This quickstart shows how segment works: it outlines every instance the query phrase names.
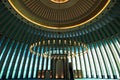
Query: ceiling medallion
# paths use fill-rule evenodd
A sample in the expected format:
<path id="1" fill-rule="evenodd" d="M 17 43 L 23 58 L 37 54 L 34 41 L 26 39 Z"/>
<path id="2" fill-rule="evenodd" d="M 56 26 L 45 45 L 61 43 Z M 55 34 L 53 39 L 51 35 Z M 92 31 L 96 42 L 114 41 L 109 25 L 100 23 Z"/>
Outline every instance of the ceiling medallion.
<path id="1" fill-rule="evenodd" d="M 57 3 L 65 3 L 69 1 L 70 0 L 51 0 L 52 2 Z"/>

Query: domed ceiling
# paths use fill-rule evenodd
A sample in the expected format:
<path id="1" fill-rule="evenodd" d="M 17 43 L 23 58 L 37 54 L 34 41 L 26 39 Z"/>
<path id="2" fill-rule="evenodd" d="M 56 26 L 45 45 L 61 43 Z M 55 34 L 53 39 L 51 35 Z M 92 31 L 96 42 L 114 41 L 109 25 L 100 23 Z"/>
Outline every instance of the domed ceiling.
<path id="1" fill-rule="evenodd" d="M 15 10 L 16 11 L 23 17 L 29 21 L 33 24 L 36 24 L 38 28 L 39 27 L 50 29 L 54 29 L 58 30 L 69 29 L 79 27 L 84 24 L 88 23 L 89 22 L 95 18 L 106 8 L 110 1 L 111 0 L 8 0 L 10 4 Z"/>

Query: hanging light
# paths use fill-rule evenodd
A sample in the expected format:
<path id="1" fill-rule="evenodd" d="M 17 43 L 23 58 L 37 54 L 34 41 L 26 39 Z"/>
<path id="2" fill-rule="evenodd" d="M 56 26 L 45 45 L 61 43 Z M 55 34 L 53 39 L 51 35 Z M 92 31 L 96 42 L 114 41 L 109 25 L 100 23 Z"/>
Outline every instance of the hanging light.
<path id="1" fill-rule="evenodd" d="M 60 46 L 61 44 L 58 43 L 58 45 L 56 40 L 53 40 L 53 43 L 50 43 L 50 40 L 47 40 L 47 43 L 43 40 L 43 41 L 40 41 L 32 44 L 29 49 L 30 49 L 30 51 L 32 54 L 35 54 L 39 56 L 45 57 L 46 59 L 48 57 L 52 58 L 51 54 L 52 54 L 52 52 L 59 52 L 56 50 L 53 51 L 52 50 L 51 51 L 49 50 L 49 52 L 46 51 L 46 52 L 43 53 L 40 53 L 33 50 L 34 47 L 40 47 L 41 43 L 42 43 L 42 46 L 46 46 L 49 43 L 49 45 L 48 45 L 50 47 L 51 46 L 52 47 L 53 44 L 57 44 L 57 46 Z M 76 42 L 76 41 L 73 42 L 70 39 L 69 44 L 66 44 L 67 43 L 67 40 L 63 40 L 65 42 L 63 43 L 65 46 L 72 46 L 72 42 L 74 46 L 82 47 L 83 48 L 83 51 L 78 53 L 77 55 L 76 53 L 73 52 L 70 52 L 70 51 L 64 51 L 64 52 L 69 52 L 65 54 L 68 54 L 67 57 L 70 58 L 70 57 L 75 57 L 79 55 L 79 56 L 85 54 L 85 53 L 88 53 L 88 48 L 87 48 L 87 45 L 84 43 L 83 42 Z M 61 43 L 61 40 L 58 40 L 58 42 L 60 42 Z M 54 57 L 54 58 L 57 58 L 57 57 Z M 77 45 L 77 44 L 79 44 Z M 61 51 L 63 51 L 61 50 Z M 48 54 L 48 53 L 50 53 Z"/>

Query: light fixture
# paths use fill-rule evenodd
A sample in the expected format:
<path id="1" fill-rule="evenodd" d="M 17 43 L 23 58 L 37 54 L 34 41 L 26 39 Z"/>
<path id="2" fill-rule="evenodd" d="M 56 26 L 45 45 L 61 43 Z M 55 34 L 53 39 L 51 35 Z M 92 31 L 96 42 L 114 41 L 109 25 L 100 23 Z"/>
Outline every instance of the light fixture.
<path id="1" fill-rule="evenodd" d="M 51 54 L 52 54 L 52 52 L 55 52 L 55 53 L 58 52 L 57 50 L 54 50 L 54 51 L 50 50 L 49 51 L 45 51 L 46 52 L 40 53 L 33 50 L 34 49 L 34 47 L 40 47 L 41 45 L 40 43 L 43 43 L 42 46 L 46 46 L 47 45 L 47 43 L 45 43 L 45 41 L 42 41 L 41 42 L 39 41 L 39 42 L 34 43 L 30 47 L 29 49 L 30 49 L 30 51 L 33 54 L 47 58 L 49 57 L 49 58 L 52 58 Z M 70 58 L 70 57 L 76 57 L 76 56 L 80 56 L 86 53 L 88 53 L 88 48 L 87 48 L 87 45 L 84 43 L 83 42 L 76 42 L 76 41 L 74 41 L 75 44 L 79 44 L 79 45 L 75 45 L 73 44 L 75 46 L 81 47 L 83 48 L 81 52 L 75 53 L 69 50 L 68 53 L 67 53 L 68 55 L 67 55 L 67 58 Z M 57 46 L 60 46 L 61 44 L 57 44 L 57 41 L 53 40 L 53 43 L 51 43 L 48 45 L 50 47 L 50 45 L 56 45 L 57 44 Z M 64 46 L 72 46 L 72 44 L 74 42 L 70 41 L 70 43 L 71 45 L 68 45 L 64 43 Z M 63 50 L 59 51 L 59 52 L 62 52 Z M 65 52 L 68 52 L 64 50 L 64 54 Z M 54 57 L 55 60 L 57 57 Z M 65 40 L 67 42 L 67 40 Z M 50 41 L 50 40 L 47 40 Z M 63 57 L 65 59 L 64 57 Z M 52 46 L 51 46 L 52 47 Z M 49 53 L 49 54 L 48 54 Z"/>
<path id="2" fill-rule="evenodd" d="M 64 75 L 61 75 L 61 78 L 64 78 Z"/>
<path id="3" fill-rule="evenodd" d="M 58 78 L 58 75 L 56 73 L 56 78 Z"/>

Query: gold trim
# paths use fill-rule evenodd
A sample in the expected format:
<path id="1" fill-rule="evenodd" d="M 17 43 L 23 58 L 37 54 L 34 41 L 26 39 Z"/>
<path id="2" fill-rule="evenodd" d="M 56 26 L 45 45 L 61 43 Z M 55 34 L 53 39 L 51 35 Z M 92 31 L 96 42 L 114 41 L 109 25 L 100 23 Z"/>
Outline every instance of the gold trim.
<path id="1" fill-rule="evenodd" d="M 60 30 L 69 29 L 77 27 L 85 24 L 91 21 L 97 17 L 97 16 L 101 14 L 103 10 L 107 7 L 111 0 L 108 0 L 106 4 L 96 15 L 89 19 L 79 24 L 72 26 L 63 27 L 59 27 L 47 26 L 43 24 L 37 22 L 31 19 L 26 16 L 16 8 L 13 2 L 13 0 L 8 0 L 11 5 L 15 10 L 18 14 L 19 14 L 24 18 L 32 23 L 37 25 L 40 26 L 44 27 L 45 28 L 53 29 L 58 30 L 56 29 Z"/>
<path id="2" fill-rule="evenodd" d="M 60 3 L 58 4 L 62 3 L 65 3 L 69 1 L 70 0 L 49 0 L 55 3 Z"/>

